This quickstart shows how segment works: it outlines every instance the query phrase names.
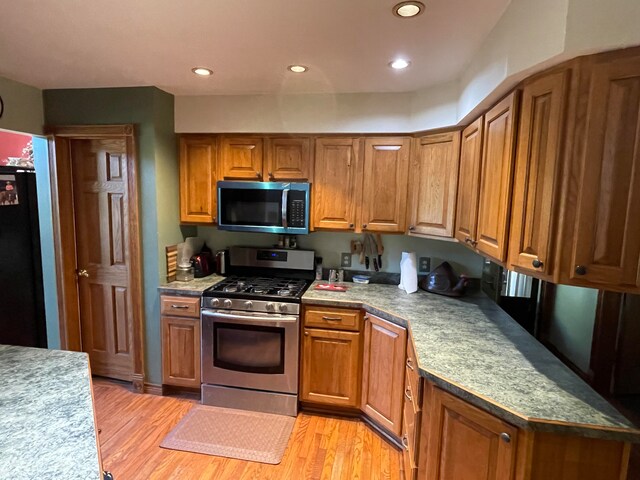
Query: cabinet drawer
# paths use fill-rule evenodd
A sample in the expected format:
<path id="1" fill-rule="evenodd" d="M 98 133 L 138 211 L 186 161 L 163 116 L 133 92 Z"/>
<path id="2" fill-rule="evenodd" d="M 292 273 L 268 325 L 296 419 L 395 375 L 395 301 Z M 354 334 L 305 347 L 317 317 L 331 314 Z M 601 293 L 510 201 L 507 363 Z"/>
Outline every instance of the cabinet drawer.
<path id="1" fill-rule="evenodd" d="M 181 316 L 186 317 L 199 318 L 200 314 L 200 297 L 161 296 L 161 315 Z"/>
<path id="2" fill-rule="evenodd" d="M 407 421 L 406 416 L 403 415 L 403 426 L 401 439 L 403 446 L 402 451 L 402 455 L 404 476 L 404 480 L 415 480 L 417 477 L 417 466 L 415 460 L 414 446 L 409 439 L 409 435 L 406 428 L 408 422 Z"/>
<path id="3" fill-rule="evenodd" d="M 419 374 L 417 361 L 414 346 L 411 337 L 409 337 L 407 343 L 406 374 L 408 379 L 407 383 L 410 387 L 412 395 L 414 399 L 414 403 L 417 407 L 415 411 L 419 410 L 422 401 L 423 387 L 422 389 L 423 380 Z"/>
<path id="4" fill-rule="evenodd" d="M 307 307 L 305 313 L 304 326 L 338 330 L 360 331 L 361 317 L 361 313 L 359 310 L 328 307 Z"/>

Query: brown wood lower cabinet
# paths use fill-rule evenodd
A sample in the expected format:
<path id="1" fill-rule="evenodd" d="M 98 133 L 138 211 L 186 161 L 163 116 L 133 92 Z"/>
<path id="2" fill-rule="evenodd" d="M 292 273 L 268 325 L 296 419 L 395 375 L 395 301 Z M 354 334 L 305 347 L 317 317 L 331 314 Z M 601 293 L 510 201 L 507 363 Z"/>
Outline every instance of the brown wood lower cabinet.
<path id="1" fill-rule="evenodd" d="M 303 336 L 303 347 L 300 400 L 326 405 L 357 408 L 359 403 L 359 396 L 361 381 L 360 363 L 361 351 L 361 334 L 357 332 L 305 328 Z"/>
<path id="2" fill-rule="evenodd" d="M 200 319 L 186 318 L 162 316 L 161 320 L 162 326 L 162 341 L 163 361 L 162 378 L 163 384 L 194 388 L 199 388 L 201 384 L 200 365 Z"/>
<path id="3" fill-rule="evenodd" d="M 384 428 L 395 436 L 400 438 L 402 422 L 404 373 L 406 345 L 406 329 L 368 313 L 365 319 L 362 399 L 361 410 L 378 425 Z"/>
<path id="4" fill-rule="evenodd" d="M 160 300 L 161 308 L 162 364 L 162 384 L 167 385 L 192 388 L 200 388 L 201 384 L 200 361 L 201 354 L 200 339 L 200 297 L 184 297 L 163 295 Z"/>

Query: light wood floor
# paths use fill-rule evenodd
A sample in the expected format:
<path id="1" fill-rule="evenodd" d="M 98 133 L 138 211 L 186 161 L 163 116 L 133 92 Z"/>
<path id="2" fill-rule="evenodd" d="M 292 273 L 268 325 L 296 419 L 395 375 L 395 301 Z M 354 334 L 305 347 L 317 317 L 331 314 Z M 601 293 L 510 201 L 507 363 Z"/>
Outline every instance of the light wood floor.
<path id="1" fill-rule="evenodd" d="M 401 478 L 401 453 L 359 420 L 341 419 L 301 413 L 298 417 L 281 465 L 269 465 L 219 457 L 163 449 L 158 446 L 164 437 L 186 413 L 195 402 L 189 399 L 133 393 L 123 384 L 95 378 L 94 386 L 97 420 L 104 468 L 114 475 L 115 480 L 135 480 L 168 479 L 263 480 L 308 479 L 397 480 Z"/>

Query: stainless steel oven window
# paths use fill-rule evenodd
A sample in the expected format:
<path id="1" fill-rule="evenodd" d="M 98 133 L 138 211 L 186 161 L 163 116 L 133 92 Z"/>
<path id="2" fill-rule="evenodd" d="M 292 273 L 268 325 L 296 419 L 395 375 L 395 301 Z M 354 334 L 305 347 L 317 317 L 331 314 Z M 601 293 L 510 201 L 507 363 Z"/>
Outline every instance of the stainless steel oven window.
<path id="1" fill-rule="evenodd" d="M 230 324 L 221 322 L 214 324 L 213 360 L 214 366 L 228 370 L 261 374 L 283 374 L 285 370 L 285 332 L 284 328 L 262 326 Z"/>

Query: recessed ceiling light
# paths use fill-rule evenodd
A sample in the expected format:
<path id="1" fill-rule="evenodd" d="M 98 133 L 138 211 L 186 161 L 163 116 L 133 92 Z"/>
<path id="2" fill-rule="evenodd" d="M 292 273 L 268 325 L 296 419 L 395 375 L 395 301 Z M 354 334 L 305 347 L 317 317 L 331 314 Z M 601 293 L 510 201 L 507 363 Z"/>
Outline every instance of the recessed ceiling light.
<path id="1" fill-rule="evenodd" d="M 193 67 L 191 71 L 195 74 L 201 76 L 209 76 L 213 74 L 213 70 L 203 67 Z"/>
<path id="2" fill-rule="evenodd" d="M 308 69 L 308 67 L 303 65 L 290 65 L 286 68 L 290 71 L 294 73 L 303 73 L 307 71 Z"/>
<path id="3" fill-rule="evenodd" d="M 389 66 L 394 69 L 399 70 L 407 68 L 411 63 L 410 61 L 403 59 L 397 59 L 389 63 Z"/>
<path id="4" fill-rule="evenodd" d="M 406 1 L 398 4 L 394 6 L 393 11 L 394 15 L 405 18 L 415 17 L 423 12 L 425 7 L 423 3 L 416 1 Z"/>

